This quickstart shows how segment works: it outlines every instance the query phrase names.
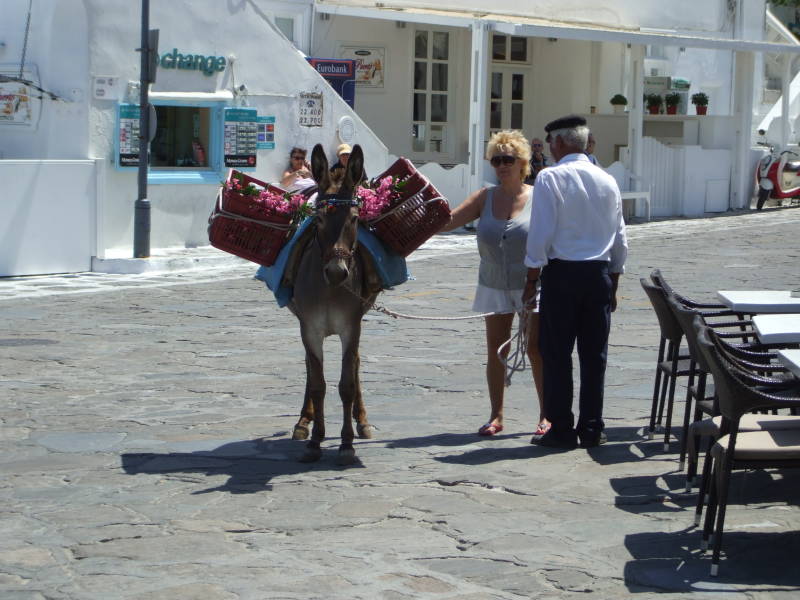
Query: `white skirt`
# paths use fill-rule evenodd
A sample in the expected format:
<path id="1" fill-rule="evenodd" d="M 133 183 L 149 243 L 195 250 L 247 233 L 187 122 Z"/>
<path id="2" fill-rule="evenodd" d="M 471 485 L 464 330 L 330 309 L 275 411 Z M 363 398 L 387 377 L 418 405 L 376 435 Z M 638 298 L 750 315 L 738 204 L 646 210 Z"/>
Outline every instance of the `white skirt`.
<path id="1" fill-rule="evenodd" d="M 522 295 L 524 290 L 520 289 L 516 290 L 505 290 L 492 288 L 478 284 L 476 290 L 472 310 L 479 313 L 483 313 L 492 312 L 502 314 L 521 312 L 523 308 Z M 538 304 L 539 298 L 538 283 L 537 286 L 537 305 L 534 312 L 539 312 Z"/>

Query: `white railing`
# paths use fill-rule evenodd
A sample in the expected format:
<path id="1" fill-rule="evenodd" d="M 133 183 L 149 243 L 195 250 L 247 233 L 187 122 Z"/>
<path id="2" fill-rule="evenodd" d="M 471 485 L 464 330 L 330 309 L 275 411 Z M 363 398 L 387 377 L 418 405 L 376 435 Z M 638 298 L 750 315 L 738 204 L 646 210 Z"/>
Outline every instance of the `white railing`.
<path id="1" fill-rule="evenodd" d="M 650 208 L 652 216 L 672 216 L 680 214 L 682 189 L 682 180 L 680 163 L 677 150 L 659 142 L 653 138 L 645 137 L 642 140 L 642 172 L 640 176 L 650 183 L 651 189 Z"/>
<path id="2" fill-rule="evenodd" d="M 466 198 L 473 190 L 468 189 L 468 183 L 469 181 L 467 164 L 456 164 L 451 167 L 446 168 L 437 163 L 426 163 L 417 167 L 418 171 L 428 178 L 437 189 L 448 201 L 451 210 L 463 202 Z M 392 164 L 398 157 L 390 155 L 388 159 L 389 164 Z"/>

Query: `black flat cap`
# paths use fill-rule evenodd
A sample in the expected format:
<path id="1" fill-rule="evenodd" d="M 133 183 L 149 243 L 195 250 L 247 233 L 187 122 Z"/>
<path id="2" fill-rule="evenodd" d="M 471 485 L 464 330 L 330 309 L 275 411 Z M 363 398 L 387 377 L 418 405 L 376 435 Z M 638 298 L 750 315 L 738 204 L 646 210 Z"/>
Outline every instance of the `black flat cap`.
<path id="1" fill-rule="evenodd" d="M 587 125 L 586 119 L 577 115 L 569 115 L 552 121 L 545 126 L 545 131 L 548 133 L 555 130 L 578 127 Z"/>

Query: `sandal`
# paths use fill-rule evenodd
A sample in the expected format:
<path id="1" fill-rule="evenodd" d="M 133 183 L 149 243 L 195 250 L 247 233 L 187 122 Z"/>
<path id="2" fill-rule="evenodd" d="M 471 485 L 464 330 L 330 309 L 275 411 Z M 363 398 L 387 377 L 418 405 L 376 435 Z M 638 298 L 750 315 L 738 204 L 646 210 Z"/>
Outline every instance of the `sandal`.
<path id="1" fill-rule="evenodd" d="M 533 434 L 532 438 L 531 443 L 542 438 L 546 434 L 551 430 L 552 424 L 548 422 L 542 422 L 538 424 L 537 428 Z"/>
<path id="2" fill-rule="evenodd" d="M 503 425 L 490 422 L 486 422 L 478 431 L 478 434 L 484 436 L 492 436 L 503 431 Z"/>

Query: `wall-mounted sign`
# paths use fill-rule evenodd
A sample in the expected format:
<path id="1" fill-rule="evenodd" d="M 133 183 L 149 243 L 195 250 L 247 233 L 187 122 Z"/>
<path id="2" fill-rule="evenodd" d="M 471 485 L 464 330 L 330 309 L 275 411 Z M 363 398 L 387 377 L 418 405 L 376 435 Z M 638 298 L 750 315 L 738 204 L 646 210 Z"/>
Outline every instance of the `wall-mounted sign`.
<path id="1" fill-rule="evenodd" d="M 33 115 L 31 99 L 31 92 L 34 91 L 28 85 L 21 83 L 12 81 L 0 83 L 0 123 L 7 124 L 31 126 L 33 121 Z"/>
<path id="2" fill-rule="evenodd" d="M 299 94 L 299 125 L 306 127 L 323 127 L 323 99 L 321 93 L 307 92 Z"/>
<path id="3" fill-rule="evenodd" d="M 93 97 L 96 99 L 101 99 L 114 100 L 118 99 L 121 92 L 119 78 L 115 77 L 93 77 Z"/>
<path id="4" fill-rule="evenodd" d="M 356 61 L 355 82 L 358 87 L 373 88 L 384 88 L 385 48 L 376 46 L 341 46 L 339 52 L 339 57 L 352 60 Z"/>
<path id="5" fill-rule="evenodd" d="M 203 72 L 206 76 L 210 76 L 217 72 L 224 71 L 227 62 L 225 57 L 221 56 L 208 56 L 196 54 L 181 54 L 176 47 L 172 52 L 162 54 L 159 63 L 160 67 L 165 69 L 196 70 Z"/>
<path id="6" fill-rule="evenodd" d="M 275 149 L 275 116 L 257 116 L 257 141 L 256 146 L 258 150 L 267 149 Z"/>
<path id="7" fill-rule="evenodd" d="M 129 104 L 120 104 L 119 109 L 119 124 L 118 139 L 119 143 L 118 166 L 123 167 L 136 167 L 139 163 L 139 143 L 140 121 L 140 112 L 139 105 Z"/>
<path id="8" fill-rule="evenodd" d="M 356 61 L 348 59 L 339 59 L 315 58 L 307 57 L 307 60 L 348 104 L 352 108 L 354 108 L 355 84 L 355 77 Z"/>
<path id="9" fill-rule="evenodd" d="M 252 168 L 256 167 L 257 133 L 258 135 L 257 110 L 253 108 L 226 108 L 224 112 L 224 165 L 230 167 L 247 167 Z"/>

